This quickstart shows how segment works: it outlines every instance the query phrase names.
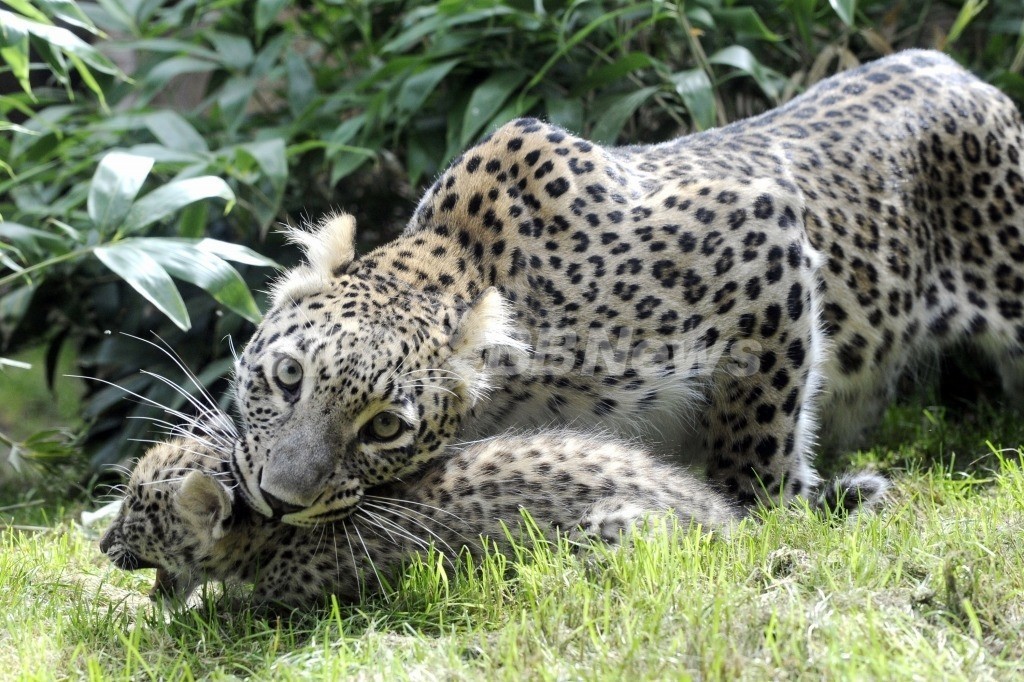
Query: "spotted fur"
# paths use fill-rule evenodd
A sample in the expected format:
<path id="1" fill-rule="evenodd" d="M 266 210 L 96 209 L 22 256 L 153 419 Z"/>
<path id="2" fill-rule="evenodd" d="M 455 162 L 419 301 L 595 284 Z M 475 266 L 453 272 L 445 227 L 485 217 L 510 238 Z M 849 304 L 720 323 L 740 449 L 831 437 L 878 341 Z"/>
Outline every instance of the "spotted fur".
<path id="1" fill-rule="evenodd" d="M 287 274 L 275 288 L 274 304 L 237 364 L 237 398 L 244 430 L 233 464 L 248 502 L 263 515 L 283 509 L 287 523 L 311 525 L 350 514 L 369 487 L 408 476 L 454 441 L 491 436 L 511 426 L 594 425 L 643 436 L 653 447 L 705 468 L 741 503 L 816 495 L 820 483 L 812 464 L 815 448 L 851 448 L 879 418 L 901 373 L 914 358 L 952 344 L 970 344 L 999 365 L 1010 398 L 1024 405 L 1024 139 L 1020 114 L 1010 100 L 939 53 L 909 50 L 830 78 L 776 110 L 717 129 L 650 146 L 602 147 L 535 119 L 512 121 L 456 160 L 427 193 L 401 237 L 355 258 L 350 217 L 332 217 L 304 240 L 311 263 Z M 375 418 L 401 423 L 397 436 L 378 439 Z M 283 367 L 301 378 L 293 386 L 274 371 Z"/>
<path id="2" fill-rule="evenodd" d="M 499 549 L 507 548 L 509 538 L 521 535 L 522 509 L 528 510 L 542 536 L 553 540 L 560 530 L 577 538 L 616 542 L 648 514 L 671 513 L 683 524 L 698 523 L 706 530 L 724 533 L 743 513 L 710 485 L 671 466 L 657 462 L 642 448 L 599 436 L 551 430 L 544 433 L 502 436 L 448 451 L 407 483 L 394 483 L 368 491 L 358 509 L 344 520 L 311 528 L 298 528 L 251 513 L 239 496 L 226 459 L 211 442 L 179 437 L 152 447 L 134 470 L 119 514 L 100 542 L 101 550 L 121 569 L 158 568 L 156 592 L 184 599 L 205 580 L 226 580 L 253 583 L 255 601 L 297 606 L 321 603 L 327 594 L 351 601 L 375 590 L 407 560 L 432 544 L 449 560 L 466 551 L 479 555 L 483 550 L 482 536 Z"/>

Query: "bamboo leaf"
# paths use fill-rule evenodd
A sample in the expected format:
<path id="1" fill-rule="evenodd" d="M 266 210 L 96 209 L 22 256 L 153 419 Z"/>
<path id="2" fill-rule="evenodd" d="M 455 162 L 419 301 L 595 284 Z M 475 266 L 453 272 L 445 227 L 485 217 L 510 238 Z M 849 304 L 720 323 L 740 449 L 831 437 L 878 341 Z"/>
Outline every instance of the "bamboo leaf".
<path id="1" fill-rule="evenodd" d="M 610 101 L 602 102 L 598 109 L 603 109 L 604 113 L 597 120 L 591 133 L 591 137 L 598 143 L 614 144 L 616 139 L 627 119 L 649 98 L 660 89 L 656 86 L 649 86 L 624 95 L 617 96 Z"/>
<path id="2" fill-rule="evenodd" d="M 218 256 L 189 242 L 164 238 L 139 238 L 120 242 L 120 245 L 129 244 L 148 254 L 173 277 L 189 282 L 203 289 L 219 302 L 248 320 L 258 324 L 261 314 L 246 284 L 237 271 Z"/>
<path id="3" fill-rule="evenodd" d="M 166 219 L 182 208 L 194 202 L 212 198 L 224 199 L 227 203 L 225 213 L 229 212 L 235 201 L 235 196 L 232 190 L 221 178 L 214 176 L 201 176 L 172 182 L 157 189 L 138 200 L 128 213 L 121 228 L 122 232 L 126 234 L 138 231 L 156 222 Z"/>
<path id="4" fill-rule="evenodd" d="M 91 182 L 87 202 L 87 212 L 94 225 L 103 233 L 110 231 L 124 219 L 150 171 L 154 162 L 152 158 L 119 152 L 111 152 L 104 156 L 99 164 Z"/>
<path id="5" fill-rule="evenodd" d="M 849 27 L 853 27 L 856 8 L 856 0 L 829 0 L 829 3 L 842 21 Z"/>
<path id="6" fill-rule="evenodd" d="M 185 332 L 192 326 L 184 303 L 169 274 L 153 257 L 133 244 L 131 239 L 96 248 L 94 252 L 99 260 L 163 313 L 177 326 Z"/>
<path id="7" fill-rule="evenodd" d="M 713 86 L 706 72 L 699 67 L 673 74 L 670 78 L 678 94 L 686 107 L 695 126 L 699 130 L 705 130 L 714 126 L 716 118 L 716 109 Z"/>
<path id="8" fill-rule="evenodd" d="M 526 74 L 516 70 L 508 70 L 495 73 L 477 87 L 471 96 L 464 112 L 460 137 L 461 146 L 464 146 L 475 139 L 479 132 L 487 126 L 508 99 L 522 84 L 526 79 Z"/>

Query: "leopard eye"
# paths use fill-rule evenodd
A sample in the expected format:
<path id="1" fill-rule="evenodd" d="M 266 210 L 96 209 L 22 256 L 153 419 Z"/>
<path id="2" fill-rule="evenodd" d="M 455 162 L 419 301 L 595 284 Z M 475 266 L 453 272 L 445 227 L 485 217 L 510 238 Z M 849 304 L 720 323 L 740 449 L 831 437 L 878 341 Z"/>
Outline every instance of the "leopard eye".
<path id="1" fill-rule="evenodd" d="M 290 391 L 295 391 L 301 383 L 303 376 L 303 372 L 302 365 L 294 358 L 287 356 L 281 356 L 273 365 L 272 373 L 275 380 L 281 388 Z"/>
<path id="2" fill-rule="evenodd" d="M 399 418 L 393 414 L 388 412 L 381 412 L 374 417 L 363 429 L 364 438 L 377 441 L 391 441 L 398 437 L 406 428 L 406 424 Z"/>

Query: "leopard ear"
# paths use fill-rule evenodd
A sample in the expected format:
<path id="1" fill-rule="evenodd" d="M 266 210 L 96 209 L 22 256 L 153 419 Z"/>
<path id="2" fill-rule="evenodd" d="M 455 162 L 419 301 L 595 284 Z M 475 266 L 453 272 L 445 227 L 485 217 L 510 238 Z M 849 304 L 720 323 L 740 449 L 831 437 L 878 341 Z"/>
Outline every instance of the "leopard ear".
<path id="1" fill-rule="evenodd" d="M 355 259 L 355 219 L 348 213 L 329 214 L 313 229 L 288 228 L 285 232 L 289 241 L 301 247 L 307 263 L 289 270 L 271 286 L 271 299 L 274 306 L 321 289 L 327 281 L 340 275 L 345 267 Z"/>
<path id="2" fill-rule="evenodd" d="M 509 307 L 496 287 L 490 287 L 479 296 L 462 313 L 449 340 L 452 355 L 449 361 L 450 369 L 460 376 L 471 406 L 490 389 L 494 371 L 514 369 L 517 360 L 529 352 L 529 345 L 516 336 Z M 503 350 L 506 354 L 503 359 L 500 354 Z"/>
<path id="3" fill-rule="evenodd" d="M 209 531 L 213 540 L 219 540 L 224 536 L 232 513 L 233 501 L 233 494 L 211 475 L 198 471 L 192 471 L 184 479 L 175 497 L 174 502 L 180 514 L 198 529 L 204 531 Z"/>
<path id="4" fill-rule="evenodd" d="M 289 240 L 301 247 L 310 268 L 317 274 L 323 277 L 337 276 L 338 271 L 348 265 L 355 258 L 355 218 L 347 213 L 338 213 L 326 215 L 313 230 L 290 229 L 287 233 Z"/>

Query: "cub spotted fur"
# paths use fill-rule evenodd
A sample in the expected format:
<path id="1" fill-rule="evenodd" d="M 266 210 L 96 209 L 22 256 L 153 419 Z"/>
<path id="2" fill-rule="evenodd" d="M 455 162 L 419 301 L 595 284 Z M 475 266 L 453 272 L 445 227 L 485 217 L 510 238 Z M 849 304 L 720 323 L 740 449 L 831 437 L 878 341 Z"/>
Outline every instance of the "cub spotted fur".
<path id="1" fill-rule="evenodd" d="M 506 526 L 514 538 L 520 532 L 521 509 L 527 509 L 545 537 L 552 540 L 558 531 L 613 542 L 648 514 L 670 512 L 683 524 L 698 523 L 705 529 L 724 533 L 743 513 L 709 484 L 656 460 L 641 448 L 599 436 L 555 431 L 530 435 L 506 435 L 448 450 L 406 483 L 397 482 L 367 491 L 359 507 L 347 519 L 313 528 L 298 528 L 252 513 L 241 496 L 220 447 L 208 440 L 179 437 L 152 447 L 133 470 L 119 514 L 101 540 L 100 549 L 121 569 L 158 568 L 157 592 L 184 598 L 205 580 L 253 582 L 255 600 L 297 606 L 317 603 L 330 593 L 347 600 L 358 599 L 362 587 L 371 592 L 405 560 L 433 545 L 447 557 L 455 558 L 463 548 L 478 554 L 483 536 L 500 548 L 507 545 Z"/>
<path id="2" fill-rule="evenodd" d="M 655 146 L 603 147 L 530 118 L 509 123 L 456 160 L 425 195 L 401 237 L 357 258 L 351 217 L 329 217 L 315 233 L 296 233 L 309 263 L 287 273 L 276 286 L 272 307 L 236 365 L 236 389 L 243 430 L 232 459 L 243 496 L 261 515 L 283 512 L 286 523 L 312 526 L 351 515 L 372 487 L 411 477 L 453 442 L 491 436 L 510 428 L 560 424 L 641 434 L 652 447 L 705 467 L 730 495 L 742 503 L 812 495 L 820 481 L 812 465 L 816 442 L 835 449 L 855 445 L 884 409 L 902 372 L 914 358 L 952 344 L 970 344 L 998 363 L 1010 398 L 1024 405 L 1024 125 L 1011 100 L 939 53 L 909 50 L 830 78 L 775 111 Z"/>

